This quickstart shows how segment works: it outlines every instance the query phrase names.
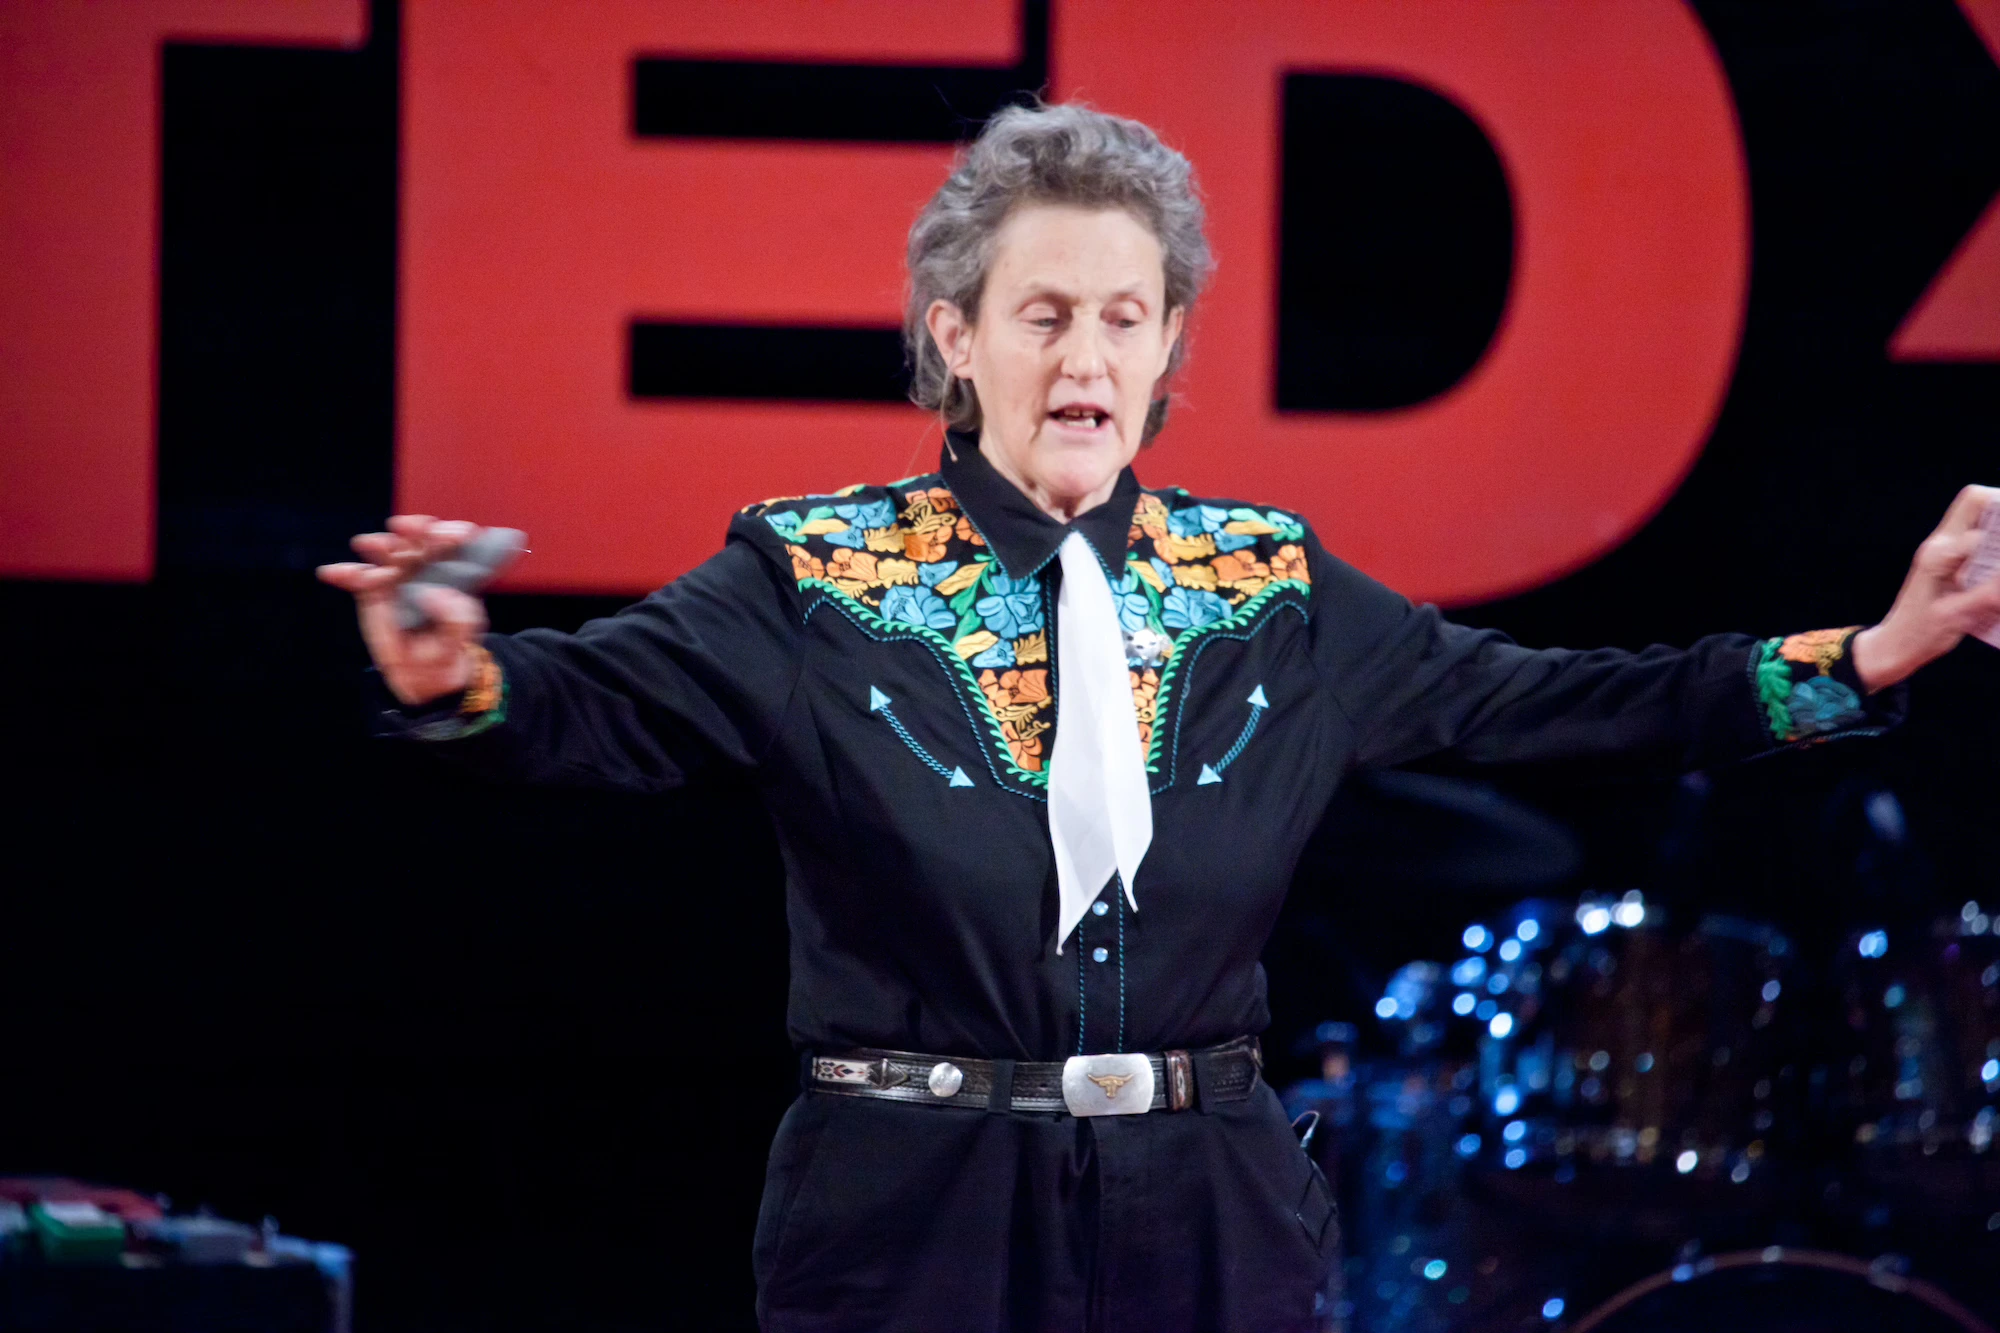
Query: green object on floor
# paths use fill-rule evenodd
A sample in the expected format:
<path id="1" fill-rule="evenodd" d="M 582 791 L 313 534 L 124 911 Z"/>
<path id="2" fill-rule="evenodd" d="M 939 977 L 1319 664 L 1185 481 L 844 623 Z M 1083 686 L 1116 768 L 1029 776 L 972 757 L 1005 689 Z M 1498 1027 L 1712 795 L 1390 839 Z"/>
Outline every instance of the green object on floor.
<path id="1" fill-rule="evenodd" d="M 113 1261 L 124 1251 L 125 1232 L 122 1220 L 90 1202 L 57 1201 L 32 1203 L 27 1210 L 30 1227 L 37 1237 L 44 1257 L 52 1262 Z"/>

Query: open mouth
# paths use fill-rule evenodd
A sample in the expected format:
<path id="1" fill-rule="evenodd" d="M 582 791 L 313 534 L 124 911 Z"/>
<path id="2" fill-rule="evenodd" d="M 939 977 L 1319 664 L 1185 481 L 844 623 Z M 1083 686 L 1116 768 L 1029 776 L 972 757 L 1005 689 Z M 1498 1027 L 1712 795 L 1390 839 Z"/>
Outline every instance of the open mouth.
<path id="1" fill-rule="evenodd" d="M 1111 418 L 1107 411 L 1090 405 L 1070 405 L 1049 413 L 1051 419 L 1063 426 L 1081 430 L 1095 430 L 1109 423 Z"/>

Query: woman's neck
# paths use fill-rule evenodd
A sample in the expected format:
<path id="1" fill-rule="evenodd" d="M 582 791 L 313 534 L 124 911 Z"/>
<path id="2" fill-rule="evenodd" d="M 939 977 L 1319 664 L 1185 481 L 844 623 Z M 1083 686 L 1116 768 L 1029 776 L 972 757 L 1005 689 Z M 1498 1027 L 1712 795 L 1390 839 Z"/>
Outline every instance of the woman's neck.
<path id="1" fill-rule="evenodd" d="M 1119 474 L 1114 473 L 1090 491 L 1080 494 L 1064 493 L 1027 477 L 1014 464 L 1004 451 L 987 448 L 989 438 L 982 432 L 981 451 L 990 466 L 1025 496 L 1040 510 L 1060 522 L 1068 524 L 1081 515 L 1106 502 L 1116 488 Z"/>

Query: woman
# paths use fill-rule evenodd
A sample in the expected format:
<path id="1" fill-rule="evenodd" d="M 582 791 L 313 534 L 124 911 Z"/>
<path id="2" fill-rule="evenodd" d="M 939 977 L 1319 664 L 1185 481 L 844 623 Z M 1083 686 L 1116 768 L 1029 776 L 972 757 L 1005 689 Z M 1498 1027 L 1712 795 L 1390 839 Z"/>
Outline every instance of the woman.
<path id="1" fill-rule="evenodd" d="M 1142 487 L 1128 465 L 1167 419 L 1166 390 L 1209 262 L 1189 165 L 1140 124 L 1064 106 L 1003 111 L 969 150 L 911 230 L 907 337 L 918 399 L 951 427 L 937 473 L 749 507 L 716 557 L 633 608 L 577 632 L 486 636 L 479 602 L 445 588 L 426 591 L 430 628 L 397 627 L 395 585 L 473 534 L 473 527 L 408 516 L 354 543 L 366 562 L 327 566 L 322 577 L 355 593 L 366 640 L 395 702 L 383 724 L 496 776 L 661 792 L 718 765 L 751 774 L 771 810 L 787 868 L 792 980 L 789 1023 L 806 1083 L 774 1142 L 753 1254 L 768 1329 L 1274 1329 L 1308 1324 L 1336 1232 L 1329 1196 L 1259 1074 L 1254 1035 L 1266 1022 L 1259 956 L 1304 841 L 1347 772 L 1445 754 L 1498 762 L 1635 753 L 1683 769 L 1888 725 L 1897 709 L 1882 692 L 2000 613 L 2000 585 L 1961 594 L 1952 582 L 1989 491 L 1962 494 L 1881 625 L 1766 640 L 1717 635 L 1685 651 L 1535 651 L 1445 622 L 1333 558 L 1290 510 Z"/>

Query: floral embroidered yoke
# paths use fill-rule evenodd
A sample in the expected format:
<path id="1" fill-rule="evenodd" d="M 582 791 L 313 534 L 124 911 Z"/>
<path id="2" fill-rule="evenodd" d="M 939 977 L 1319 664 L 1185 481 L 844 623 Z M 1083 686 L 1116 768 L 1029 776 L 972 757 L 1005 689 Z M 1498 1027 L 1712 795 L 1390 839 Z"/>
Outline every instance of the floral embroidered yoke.
<path id="1" fill-rule="evenodd" d="M 792 944 L 791 1036 L 804 1049 L 862 1046 L 1044 1061 L 1080 1051 L 1192 1048 L 1260 1030 L 1266 1022 L 1259 957 L 1305 843 L 1346 773 L 1447 755 L 1468 763 L 1608 761 L 1678 772 L 1837 736 L 1873 733 L 1894 720 L 1899 694 L 1864 698 L 1841 629 L 1770 640 L 1719 634 L 1683 650 L 1531 651 L 1413 604 L 1330 555 L 1300 517 L 1285 508 L 1143 487 L 1128 469 L 1107 502 L 1066 525 L 1039 511 L 984 460 L 974 440 L 954 435 L 938 472 L 892 484 L 755 504 L 737 515 L 720 554 L 628 610 L 577 631 L 490 635 L 478 690 L 416 715 L 385 709 L 383 729 L 439 742 L 437 752 L 497 776 L 656 793 L 724 768 L 752 780 L 770 810 L 787 868 Z M 1052 949 L 1057 894 L 1047 827 L 1047 769 L 1058 709 L 1058 547 L 1076 531 L 1101 561 L 1121 621 L 1155 828 L 1131 913 L 1112 879 L 1060 958 Z"/>
<path id="2" fill-rule="evenodd" d="M 783 540 L 801 591 L 825 599 L 876 639 L 911 638 L 927 644 L 946 667 L 992 744 L 987 766 L 996 780 L 1034 794 L 1044 790 L 1054 708 L 1049 637 L 1055 602 L 1047 572 L 1054 549 L 1024 548 L 1014 560 L 999 559 L 938 474 L 891 485 L 886 496 L 861 487 L 841 496 L 769 502 L 752 508 Z M 1243 635 L 1284 606 L 1304 613 L 1312 586 L 1299 519 L 1278 510 L 1198 502 L 1182 492 L 1138 492 L 1127 532 L 1092 534 L 1107 572 L 1127 646 L 1127 664 L 1147 770 L 1163 786 L 1162 753 L 1180 710 L 1176 688 L 1208 636 Z"/>

